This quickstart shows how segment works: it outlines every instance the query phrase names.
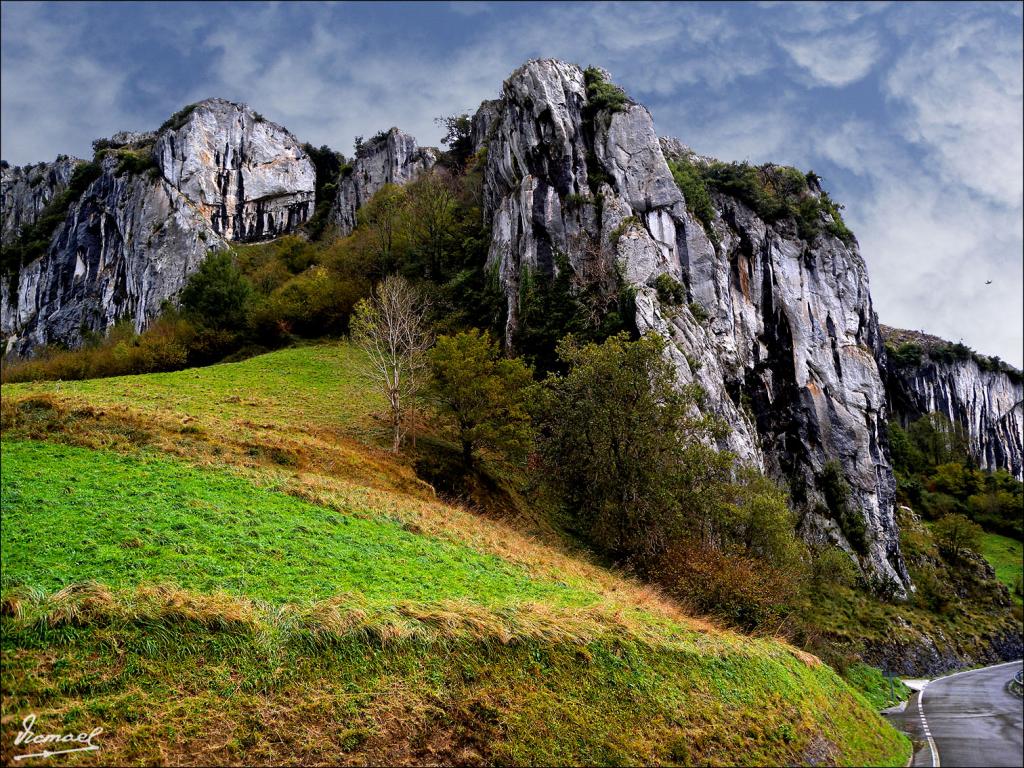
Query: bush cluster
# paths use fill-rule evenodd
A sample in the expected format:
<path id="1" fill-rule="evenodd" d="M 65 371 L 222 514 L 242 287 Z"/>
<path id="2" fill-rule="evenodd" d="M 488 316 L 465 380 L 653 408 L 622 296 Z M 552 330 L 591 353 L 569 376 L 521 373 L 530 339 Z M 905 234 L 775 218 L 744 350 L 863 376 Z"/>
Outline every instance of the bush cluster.
<path id="1" fill-rule="evenodd" d="M 710 195 L 712 191 L 734 197 L 743 202 L 768 224 L 788 219 L 794 221 L 800 238 L 811 240 L 823 232 L 833 235 L 849 245 L 855 242 L 853 234 L 846 226 L 841 214 L 842 206 L 834 202 L 820 186 L 820 178 L 812 172 L 805 174 L 792 167 L 769 164 L 754 166 L 746 162 L 738 163 L 713 162 L 708 164 L 694 163 L 682 156 L 670 161 L 670 170 L 686 201 L 689 209 L 702 223 L 709 237 L 717 248 L 718 242 L 712 224 L 715 214 Z"/>
<path id="2" fill-rule="evenodd" d="M 1024 372 L 1003 361 L 998 357 L 991 357 L 980 354 L 962 343 L 948 342 L 924 345 L 911 341 L 896 343 L 886 341 L 885 347 L 890 363 L 898 369 L 913 368 L 921 365 L 926 357 L 935 362 L 949 364 L 973 360 L 982 371 L 1005 374 L 1013 382 L 1018 384 L 1024 381 Z"/>
<path id="3" fill-rule="evenodd" d="M 624 111 L 629 101 L 624 91 L 619 87 L 607 81 L 599 68 L 589 66 L 584 72 L 585 85 L 587 96 L 587 108 L 591 118 L 606 109 L 609 114 Z"/>
<path id="4" fill-rule="evenodd" d="M 691 162 L 686 158 L 681 157 L 668 161 L 669 169 L 676 184 L 682 193 L 688 209 L 701 223 L 706 233 L 716 249 L 721 245 L 713 224 L 716 215 L 707 185 L 698 166 Z"/>
<path id="5" fill-rule="evenodd" d="M 1020 539 L 1024 536 L 1024 485 L 1005 470 L 983 471 L 974 466 L 968 453 L 966 436 L 962 427 L 941 414 L 933 413 L 914 421 L 905 429 L 895 423 L 889 425 L 889 438 L 896 474 L 898 499 L 913 508 L 926 519 L 937 520 L 949 515 L 962 515 L 981 525 L 984 529 Z"/>

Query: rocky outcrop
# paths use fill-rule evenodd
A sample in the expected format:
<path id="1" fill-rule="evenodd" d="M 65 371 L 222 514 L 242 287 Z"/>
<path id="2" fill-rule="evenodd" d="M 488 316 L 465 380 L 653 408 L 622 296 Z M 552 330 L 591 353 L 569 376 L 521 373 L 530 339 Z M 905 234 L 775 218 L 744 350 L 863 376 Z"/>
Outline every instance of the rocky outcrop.
<path id="1" fill-rule="evenodd" d="M 181 128 L 164 130 L 156 141 L 155 156 L 165 179 L 188 199 L 211 225 L 216 233 L 228 240 L 239 241 L 266 239 L 294 230 L 308 219 L 313 209 L 316 179 L 314 166 L 295 137 L 282 127 L 265 119 L 247 107 L 219 99 L 211 99 L 197 104 Z"/>
<path id="2" fill-rule="evenodd" d="M 313 164 L 292 135 L 246 107 L 213 98 L 188 108 L 159 133 L 124 132 L 97 143 L 102 155 L 102 172 L 69 207 L 63 223 L 56 229 L 46 254 L 21 268 L 14 280 L 4 280 L 0 292 L 0 324 L 7 351 L 25 355 L 39 345 L 58 342 L 74 346 L 86 331 L 101 333 L 116 321 L 129 317 L 139 331 L 158 314 L 164 302 L 175 297 L 210 249 L 223 247 L 227 241 L 265 239 L 297 229 L 312 212 L 315 184 Z M 120 151 L 129 151 L 134 161 L 151 159 L 151 167 L 141 169 L 125 160 Z M 5 193 L 4 221 L 19 215 L 24 221 L 26 206 L 9 212 Z"/>
<path id="3" fill-rule="evenodd" d="M 960 669 L 991 665 L 1020 659 L 1024 651 L 1020 629 L 1007 620 L 1004 628 L 985 631 L 975 636 L 948 635 L 938 628 L 929 634 L 915 628 L 904 620 L 900 620 L 887 639 L 865 641 L 860 657 L 866 664 L 887 670 L 892 674 L 909 677 L 935 677 Z"/>
<path id="4" fill-rule="evenodd" d="M 474 124 L 474 134 L 487 148 L 484 202 L 492 233 L 488 262 L 507 296 L 507 336 L 514 341 L 518 329 L 520 285 L 525 274 L 552 275 L 564 264 L 582 279 L 597 263 L 613 268 L 636 293 L 636 324 L 641 333 L 652 329 L 668 338 L 680 381 L 698 381 L 707 393 L 709 405 L 734 427 L 727 447 L 787 482 L 804 513 L 804 528 L 810 536 L 825 536 L 852 550 L 851 544 L 825 505 L 819 482 L 824 465 L 831 460 L 840 462 L 868 531 L 860 553 L 864 569 L 902 594 L 909 581 L 900 553 L 893 506 L 894 482 L 882 425 L 886 417 L 886 395 L 876 358 L 883 351 L 864 266 L 855 246 L 823 233 L 810 242 L 800 238 L 792 221 L 768 225 L 740 201 L 719 195 L 715 200 L 714 240 L 688 211 L 645 107 L 626 102 L 615 112 L 589 104 L 584 73 L 576 66 L 552 60 L 531 61 L 506 80 L 498 103 L 487 102 Z M 665 273 L 684 285 L 689 303 L 671 307 L 660 300 L 654 283 Z"/>
<path id="5" fill-rule="evenodd" d="M 56 343 L 77 344 L 85 331 L 102 333 L 120 318 L 131 318 L 139 331 L 159 312 L 163 302 L 177 294 L 211 248 L 223 245 L 223 241 L 183 194 L 164 179 L 118 171 L 117 157 L 103 159 L 103 173 L 71 207 L 45 255 L 21 269 L 14 292 L 5 280 L 2 287 L 3 329 L 9 351 L 26 354 L 39 345 Z"/>
<path id="6" fill-rule="evenodd" d="M 54 197 L 67 188 L 74 170 L 83 161 L 69 156 L 60 156 L 56 161 L 12 168 L 4 167 L 0 172 L 0 241 L 5 245 L 14 241 L 24 228 L 33 224 Z"/>
<path id="7" fill-rule="evenodd" d="M 436 149 L 418 147 L 415 139 L 397 128 L 393 128 L 360 145 L 350 169 L 344 171 L 338 185 L 338 191 L 333 213 L 333 220 L 342 235 L 347 235 L 355 228 L 357 211 L 378 191 L 387 184 L 405 184 L 435 164 L 439 154 Z"/>
<path id="8" fill-rule="evenodd" d="M 1024 379 L 1021 372 L 1001 362 L 977 354 L 965 347 L 922 333 L 882 327 L 889 351 L 886 368 L 891 409 L 904 426 L 926 414 L 940 413 L 963 428 L 972 459 L 984 470 L 1005 469 L 1019 479 L 1024 479 Z"/>

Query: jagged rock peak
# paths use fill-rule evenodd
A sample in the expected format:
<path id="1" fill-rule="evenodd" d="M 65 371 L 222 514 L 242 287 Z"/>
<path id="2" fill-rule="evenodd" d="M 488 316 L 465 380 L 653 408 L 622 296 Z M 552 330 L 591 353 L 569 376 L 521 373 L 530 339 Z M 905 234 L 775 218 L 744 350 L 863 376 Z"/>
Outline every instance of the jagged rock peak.
<path id="1" fill-rule="evenodd" d="M 341 234 L 347 235 L 355 228 L 357 211 L 378 191 L 387 184 L 404 184 L 435 165 L 440 153 L 436 148 L 418 146 L 415 138 L 395 127 L 379 133 L 359 146 L 350 169 L 345 171 L 339 183 L 334 209 L 333 219 Z"/>
<path id="2" fill-rule="evenodd" d="M 876 357 L 882 351 L 864 267 L 855 247 L 824 231 L 811 241 L 802 240 L 792 222 L 765 223 L 741 200 L 716 194 L 713 220 L 703 223 L 690 213 L 667 165 L 666 151 L 686 152 L 684 145 L 658 139 L 649 111 L 606 87 L 588 90 L 586 70 L 557 60 L 542 59 L 528 62 L 505 80 L 499 102 L 484 102 L 474 121 L 474 136 L 488 147 L 483 194 L 486 220 L 492 224 L 488 262 L 507 296 L 507 337 L 514 340 L 519 329 L 520 288 L 526 275 L 546 276 L 568 267 L 577 283 L 593 283 L 594 275 L 615 275 L 635 297 L 635 323 L 640 332 L 653 331 L 666 337 L 680 382 L 698 382 L 707 394 L 707 406 L 734 427 L 725 447 L 790 484 L 810 538 L 826 537 L 858 554 L 867 573 L 902 594 L 909 580 L 900 552 L 893 502 L 894 482 L 885 441 L 886 395 Z M 820 482 L 827 462 L 838 461 L 850 486 L 850 504 L 860 511 L 865 533 L 845 529 L 826 505 Z M 677 306 L 660 296 L 656 287 L 665 274 L 682 285 L 686 298 Z"/>
<path id="3" fill-rule="evenodd" d="M 290 132 L 246 106 L 218 98 L 210 98 L 186 108 L 170 119 L 160 130 L 154 151 L 156 159 L 166 180 L 196 204 L 215 232 L 230 240 L 259 240 L 293 231 L 306 221 L 312 213 L 316 182 L 314 165 L 298 141 Z"/>

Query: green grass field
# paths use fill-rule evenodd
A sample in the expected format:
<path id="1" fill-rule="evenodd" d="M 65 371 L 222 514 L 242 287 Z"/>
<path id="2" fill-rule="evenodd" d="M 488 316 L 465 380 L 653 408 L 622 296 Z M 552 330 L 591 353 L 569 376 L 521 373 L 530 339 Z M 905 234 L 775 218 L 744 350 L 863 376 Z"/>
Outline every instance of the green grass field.
<path id="1" fill-rule="evenodd" d="M 982 540 L 981 553 L 995 569 L 997 578 L 1007 586 L 1017 604 L 1022 604 L 1021 595 L 1015 591 L 1019 586 L 1024 576 L 1024 545 L 1018 540 L 992 533 L 985 533 Z"/>
<path id="2" fill-rule="evenodd" d="M 169 374 L 3 387 L 2 498 L 2 741 L 7 746 L 27 711 L 48 731 L 104 729 L 101 752 L 68 756 L 71 764 L 680 764 L 774 764 L 905 765 L 910 744 L 874 713 L 874 706 L 817 659 L 774 639 L 742 636 L 690 617 L 649 588 L 566 550 L 561 543 L 436 499 L 403 459 L 380 449 L 379 402 L 358 377 L 360 355 L 345 344 L 283 350 L 244 362 Z"/>
<path id="3" fill-rule="evenodd" d="M 470 599 L 489 606 L 540 599 L 557 605 L 591 603 L 596 597 L 550 582 L 540 582 L 507 562 L 460 545 L 409 533 L 399 522 L 366 516 L 367 510 L 340 513 L 252 483 L 229 472 L 194 468 L 185 463 L 153 456 L 131 457 L 68 446 L 26 441 L 3 443 L 2 480 L 3 489 L 2 566 L 4 584 L 21 583 L 51 592 L 71 583 L 97 581 L 113 587 L 129 587 L 141 582 L 173 582 L 184 588 L 207 592 L 218 590 L 275 603 L 324 599 L 338 593 L 357 592 L 372 601 Z"/>

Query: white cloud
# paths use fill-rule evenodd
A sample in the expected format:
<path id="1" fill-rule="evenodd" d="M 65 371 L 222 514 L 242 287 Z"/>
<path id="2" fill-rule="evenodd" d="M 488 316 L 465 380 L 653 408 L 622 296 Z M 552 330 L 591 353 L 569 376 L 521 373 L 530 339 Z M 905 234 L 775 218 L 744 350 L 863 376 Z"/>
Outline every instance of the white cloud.
<path id="1" fill-rule="evenodd" d="M 132 115 L 121 108 L 121 94 L 126 82 L 126 74 L 95 57 L 80 42 L 80 20 L 74 8 L 67 8 L 59 24 L 48 18 L 40 6 L 6 2 L 2 5 L 3 37 L 3 65 L 0 69 L 0 89 L 4 118 L 0 123 L 0 132 L 4 158 L 18 164 L 52 159 L 58 152 L 91 157 L 91 140 L 132 124 Z"/>
<path id="2" fill-rule="evenodd" d="M 908 106 L 909 116 L 905 131 L 908 139 L 923 146 L 941 170 L 945 183 L 963 184 L 1003 205 L 1020 207 L 1024 188 L 1024 100 L 1024 73 L 1021 66 L 1022 44 L 1018 31 L 989 20 L 965 22 L 958 18 L 925 43 L 913 44 L 885 80 L 888 94 Z"/>
<path id="3" fill-rule="evenodd" d="M 1024 361 L 1022 331 L 1024 320 L 1021 289 L 1024 273 L 1020 257 L 1022 246 L 1019 213 L 1002 211 L 977 200 L 962 190 L 950 190 L 924 174 L 911 174 L 876 185 L 862 209 L 850 211 L 848 218 L 856 231 L 870 271 L 872 295 L 881 320 L 889 325 L 927 331 L 954 341 L 962 341 L 985 354 L 996 354 L 1020 367 Z"/>
<path id="4" fill-rule="evenodd" d="M 816 84 L 831 87 L 843 87 L 862 79 L 870 72 L 880 56 L 881 48 L 874 34 L 857 32 L 853 34 L 818 35 L 779 40 L 779 44 L 799 67 L 808 73 Z"/>

